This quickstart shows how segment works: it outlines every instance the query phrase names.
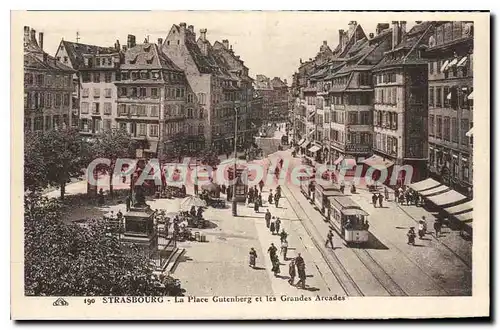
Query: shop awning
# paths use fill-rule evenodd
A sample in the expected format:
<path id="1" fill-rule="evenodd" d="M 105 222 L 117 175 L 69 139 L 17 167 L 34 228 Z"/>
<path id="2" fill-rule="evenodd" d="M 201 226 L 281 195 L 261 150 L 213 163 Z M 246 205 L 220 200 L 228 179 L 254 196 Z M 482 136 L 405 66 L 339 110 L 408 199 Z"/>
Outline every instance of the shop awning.
<path id="1" fill-rule="evenodd" d="M 306 147 L 310 142 L 306 140 L 304 140 L 300 145 L 300 147 Z"/>
<path id="2" fill-rule="evenodd" d="M 457 215 L 453 215 L 453 217 L 462 222 L 468 222 L 473 220 L 473 211 Z"/>
<path id="3" fill-rule="evenodd" d="M 316 145 L 313 145 L 310 149 L 309 147 L 309 151 L 314 153 L 315 152 L 316 152 L 322 148 Z"/>
<path id="4" fill-rule="evenodd" d="M 151 141 L 150 144 L 149 148 L 145 151 L 151 153 L 156 153 L 157 151 L 158 146 L 158 142 L 154 141 Z"/>
<path id="5" fill-rule="evenodd" d="M 449 64 L 449 60 L 446 60 L 445 62 L 441 67 L 440 71 L 443 72 L 446 70 Z"/>
<path id="6" fill-rule="evenodd" d="M 353 167 L 357 165 L 357 163 L 355 159 L 353 158 L 344 158 L 342 162 L 342 166 L 353 169 Z"/>
<path id="7" fill-rule="evenodd" d="M 466 134 L 467 137 L 472 137 L 473 135 L 473 128 L 471 128 Z"/>
<path id="8" fill-rule="evenodd" d="M 473 100 L 473 92 L 471 92 L 467 98 L 470 100 Z"/>
<path id="9" fill-rule="evenodd" d="M 447 100 L 451 100 L 452 93 L 450 92 L 447 96 L 446 98 Z"/>
<path id="10" fill-rule="evenodd" d="M 473 208 L 473 203 L 469 201 L 458 205 L 443 209 L 448 213 L 451 214 L 454 214 L 466 211 L 471 211 Z"/>
<path id="11" fill-rule="evenodd" d="M 374 155 L 364 160 L 363 163 L 367 165 L 376 169 L 385 169 L 389 168 L 394 165 L 394 162 L 384 158 L 377 155 Z"/>
<path id="12" fill-rule="evenodd" d="M 450 68 L 458 63 L 458 58 L 455 58 L 449 63 L 448 68 Z"/>
<path id="13" fill-rule="evenodd" d="M 305 138 L 302 138 L 298 143 L 299 147 L 300 146 L 305 142 Z"/>
<path id="14" fill-rule="evenodd" d="M 344 158 L 343 156 L 339 156 L 337 159 L 337 160 L 334 161 L 334 165 L 337 165 L 341 163 Z"/>
<path id="15" fill-rule="evenodd" d="M 461 58 L 457 65 L 459 67 L 465 66 L 467 62 L 467 57 L 465 56 Z"/>
<path id="16" fill-rule="evenodd" d="M 436 188 L 436 187 L 441 185 L 440 183 L 431 178 L 429 178 L 422 181 L 416 182 L 409 185 L 410 188 L 418 192 L 424 191 L 432 188 Z"/>
<path id="17" fill-rule="evenodd" d="M 449 190 L 450 188 L 444 185 L 439 185 L 441 186 L 434 187 L 434 188 L 423 191 L 420 191 L 419 194 L 425 197 L 432 196 L 432 195 L 441 194 Z"/>
<path id="18" fill-rule="evenodd" d="M 435 196 L 431 196 L 427 198 L 436 205 L 439 206 L 460 202 L 466 200 L 467 197 L 453 190 L 451 190 Z"/>

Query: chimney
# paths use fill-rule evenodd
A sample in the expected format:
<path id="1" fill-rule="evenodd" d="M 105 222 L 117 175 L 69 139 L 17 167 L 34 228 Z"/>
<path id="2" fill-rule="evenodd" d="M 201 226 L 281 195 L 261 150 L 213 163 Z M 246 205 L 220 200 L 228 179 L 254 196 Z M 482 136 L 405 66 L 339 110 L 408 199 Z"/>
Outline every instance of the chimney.
<path id="1" fill-rule="evenodd" d="M 193 33 L 194 33 L 194 26 L 193 25 L 189 25 L 188 28 L 189 31 Z"/>
<path id="2" fill-rule="evenodd" d="M 116 51 L 120 51 L 120 44 L 119 40 L 116 40 L 116 42 L 115 47 Z"/>
<path id="3" fill-rule="evenodd" d="M 127 46 L 125 45 L 122 46 L 122 51 L 125 52 L 127 51 Z"/>
<path id="4" fill-rule="evenodd" d="M 34 42 L 32 43 L 37 44 L 36 35 L 36 30 L 32 29 L 30 31 L 30 38 L 31 42 Z"/>
<path id="5" fill-rule="evenodd" d="M 326 46 L 327 46 L 327 41 L 325 41 L 327 40 L 323 41 L 323 45 Z"/>
<path id="6" fill-rule="evenodd" d="M 383 31 L 389 28 L 389 24 L 387 23 L 378 23 L 376 29 L 376 35 L 378 35 Z"/>
<path id="7" fill-rule="evenodd" d="M 406 32 L 406 26 L 407 22 L 405 21 L 400 21 L 400 39 L 401 41 L 404 36 L 405 36 Z"/>
<path id="8" fill-rule="evenodd" d="M 43 62 L 47 62 L 48 56 L 48 54 L 44 52 L 43 55 Z"/>
<path id="9" fill-rule="evenodd" d="M 206 28 L 204 29 L 200 29 L 200 37 L 202 41 L 206 41 L 206 36 L 207 30 Z"/>
<path id="10" fill-rule="evenodd" d="M 158 38 L 157 43 L 158 41 L 158 46 L 160 46 L 161 47 L 163 43 L 163 39 L 162 38 Z"/>
<path id="11" fill-rule="evenodd" d="M 229 49 L 229 41 L 227 39 L 223 39 L 225 40 L 222 40 L 223 45 L 225 49 Z"/>
<path id="12" fill-rule="evenodd" d="M 355 21 L 349 21 L 351 22 L 347 25 L 349 26 L 348 31 L 349 34 L 348 35 L 349 38 L 353 35 L 357 26 L 357 22 Z"/>
<path id="13" fill-rule="evenodd" d="M 369 33 L 369 38 L 372 39 L 374 38 L 374 33 Z"/>
<path id="14" fill-rule="evenodd" d="M 423 22 L 421 21 L 415 21 L 416 24 L 421 24 Z"/>
<path id="15" fill-rule="evenodd" d="M 392 21 L 392 49 L 394 50 L 399 42 L 399 36 L 400 34 L 399 25 L 398 21 Z"/>
<path id="16" fill-rule="evenodd" d="M 182 22 L 179 24 L 181 32 L 185 32 L 186 28 L 186 23 L 184 22 Z"/>
<path id="17" fill-rule="evenodd" d="M 338 42 L 340 46 L 340 48 L 341 52 L 344 48 L 343 41 L 344 39 L 343 34 L 344 36 L 344 31 L 343 29 L 339 29 L 339 42 Z"/>
<path id="18" fill-rule="evenodd" d="M 130 33 L 127 38 L 127 48 L 129 49 L 135 47 L 136 43 L 136 39 L 134 35 L 130 35 Z"/>
<path id="19" fill-rule="evenodd" d="M 300 58 L 300 64 L 303 64 L 302 58 Z"/>
<path id="20" fill-rule="evenodd" d="M 44 36 L 43 32 L 40 32 L 39 35 L 39 45 L 42 50 L 43 50 L 43 36 Z"/>
<path id="21" fill-rule="evenodd" d="M 284 79 L 284 84 L 287 85 L 287 79 Z"/>
<path id="22" fill-rule="evenodd" d="M 24 26 L 24 45 L 25 45 L 29 44 L 30 40 L 30 27 L 28 26 Z"/>

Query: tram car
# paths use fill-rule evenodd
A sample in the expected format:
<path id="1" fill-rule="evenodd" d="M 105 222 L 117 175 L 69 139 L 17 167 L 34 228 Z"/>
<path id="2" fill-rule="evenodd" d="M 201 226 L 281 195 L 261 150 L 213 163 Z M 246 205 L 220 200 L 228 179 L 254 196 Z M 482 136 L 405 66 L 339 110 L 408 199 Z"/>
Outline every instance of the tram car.
<path id="1" fill-rule="evenodd" d="M 338 196 L 342 195 L 340 191 L 339 185 L 330 182 L 325 184 L 316 183 L 315 187 L 314 200 L 315 205 L 321 213 L 325 216 L 326 220 L 330 219 L 331 214 L 329 197 Z"/>
<path id="2" fill-rule="evenodd" d="M 369 237 L 368 213 L 363 210 L 357 203 L 347 196 L 334 196 L 329 198 L 330 206 L 331 210 L 330 223 L 348 245 L 351 244 L 363 244 L 367 242 Z"/>

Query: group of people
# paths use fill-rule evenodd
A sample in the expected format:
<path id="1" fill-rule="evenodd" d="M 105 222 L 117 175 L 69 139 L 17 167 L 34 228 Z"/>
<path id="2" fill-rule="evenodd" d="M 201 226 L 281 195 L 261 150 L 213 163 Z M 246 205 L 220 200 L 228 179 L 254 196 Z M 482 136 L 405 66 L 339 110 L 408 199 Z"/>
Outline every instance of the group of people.
<path id="1" fill-rule="evenodd" d="M 372 202 L 375 208 L 377 207 L 377 201 L 380 208 L 384 207 L 383 206 L 383 203 L 384 197 L 380 192 L 378 193 L 373 193 L 372 196 Z M 386 198 L 387 200 L 387 197 Z"/>
<path id="2" fill-rule="evenodd" d="M 411 205 L 413 204 L 417 206 L 421 205 L 423 201 L 418 193 L 412 189 L 405 186 L 401 186 L 394 190 L 395 200 L 397 202 L 401 204 L 402 206 L 406 201 L 406 205 Z"/>

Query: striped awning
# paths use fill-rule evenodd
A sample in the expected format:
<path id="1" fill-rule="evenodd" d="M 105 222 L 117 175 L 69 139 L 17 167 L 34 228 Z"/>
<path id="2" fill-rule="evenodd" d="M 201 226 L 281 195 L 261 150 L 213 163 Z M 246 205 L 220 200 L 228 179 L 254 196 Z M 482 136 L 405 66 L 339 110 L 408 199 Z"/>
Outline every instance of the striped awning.
<path id="1" fill-rule="evenodd" d="M 428 196 L 428 200 L 434 203 L 435 205 L 440 206 L 451 204 L 459 202 L 464 201 L 468 198 L 467 197 L 453 190 L 449 190 L 451 191 L 444 192 L 444 193 L 433 196 Z"/>

